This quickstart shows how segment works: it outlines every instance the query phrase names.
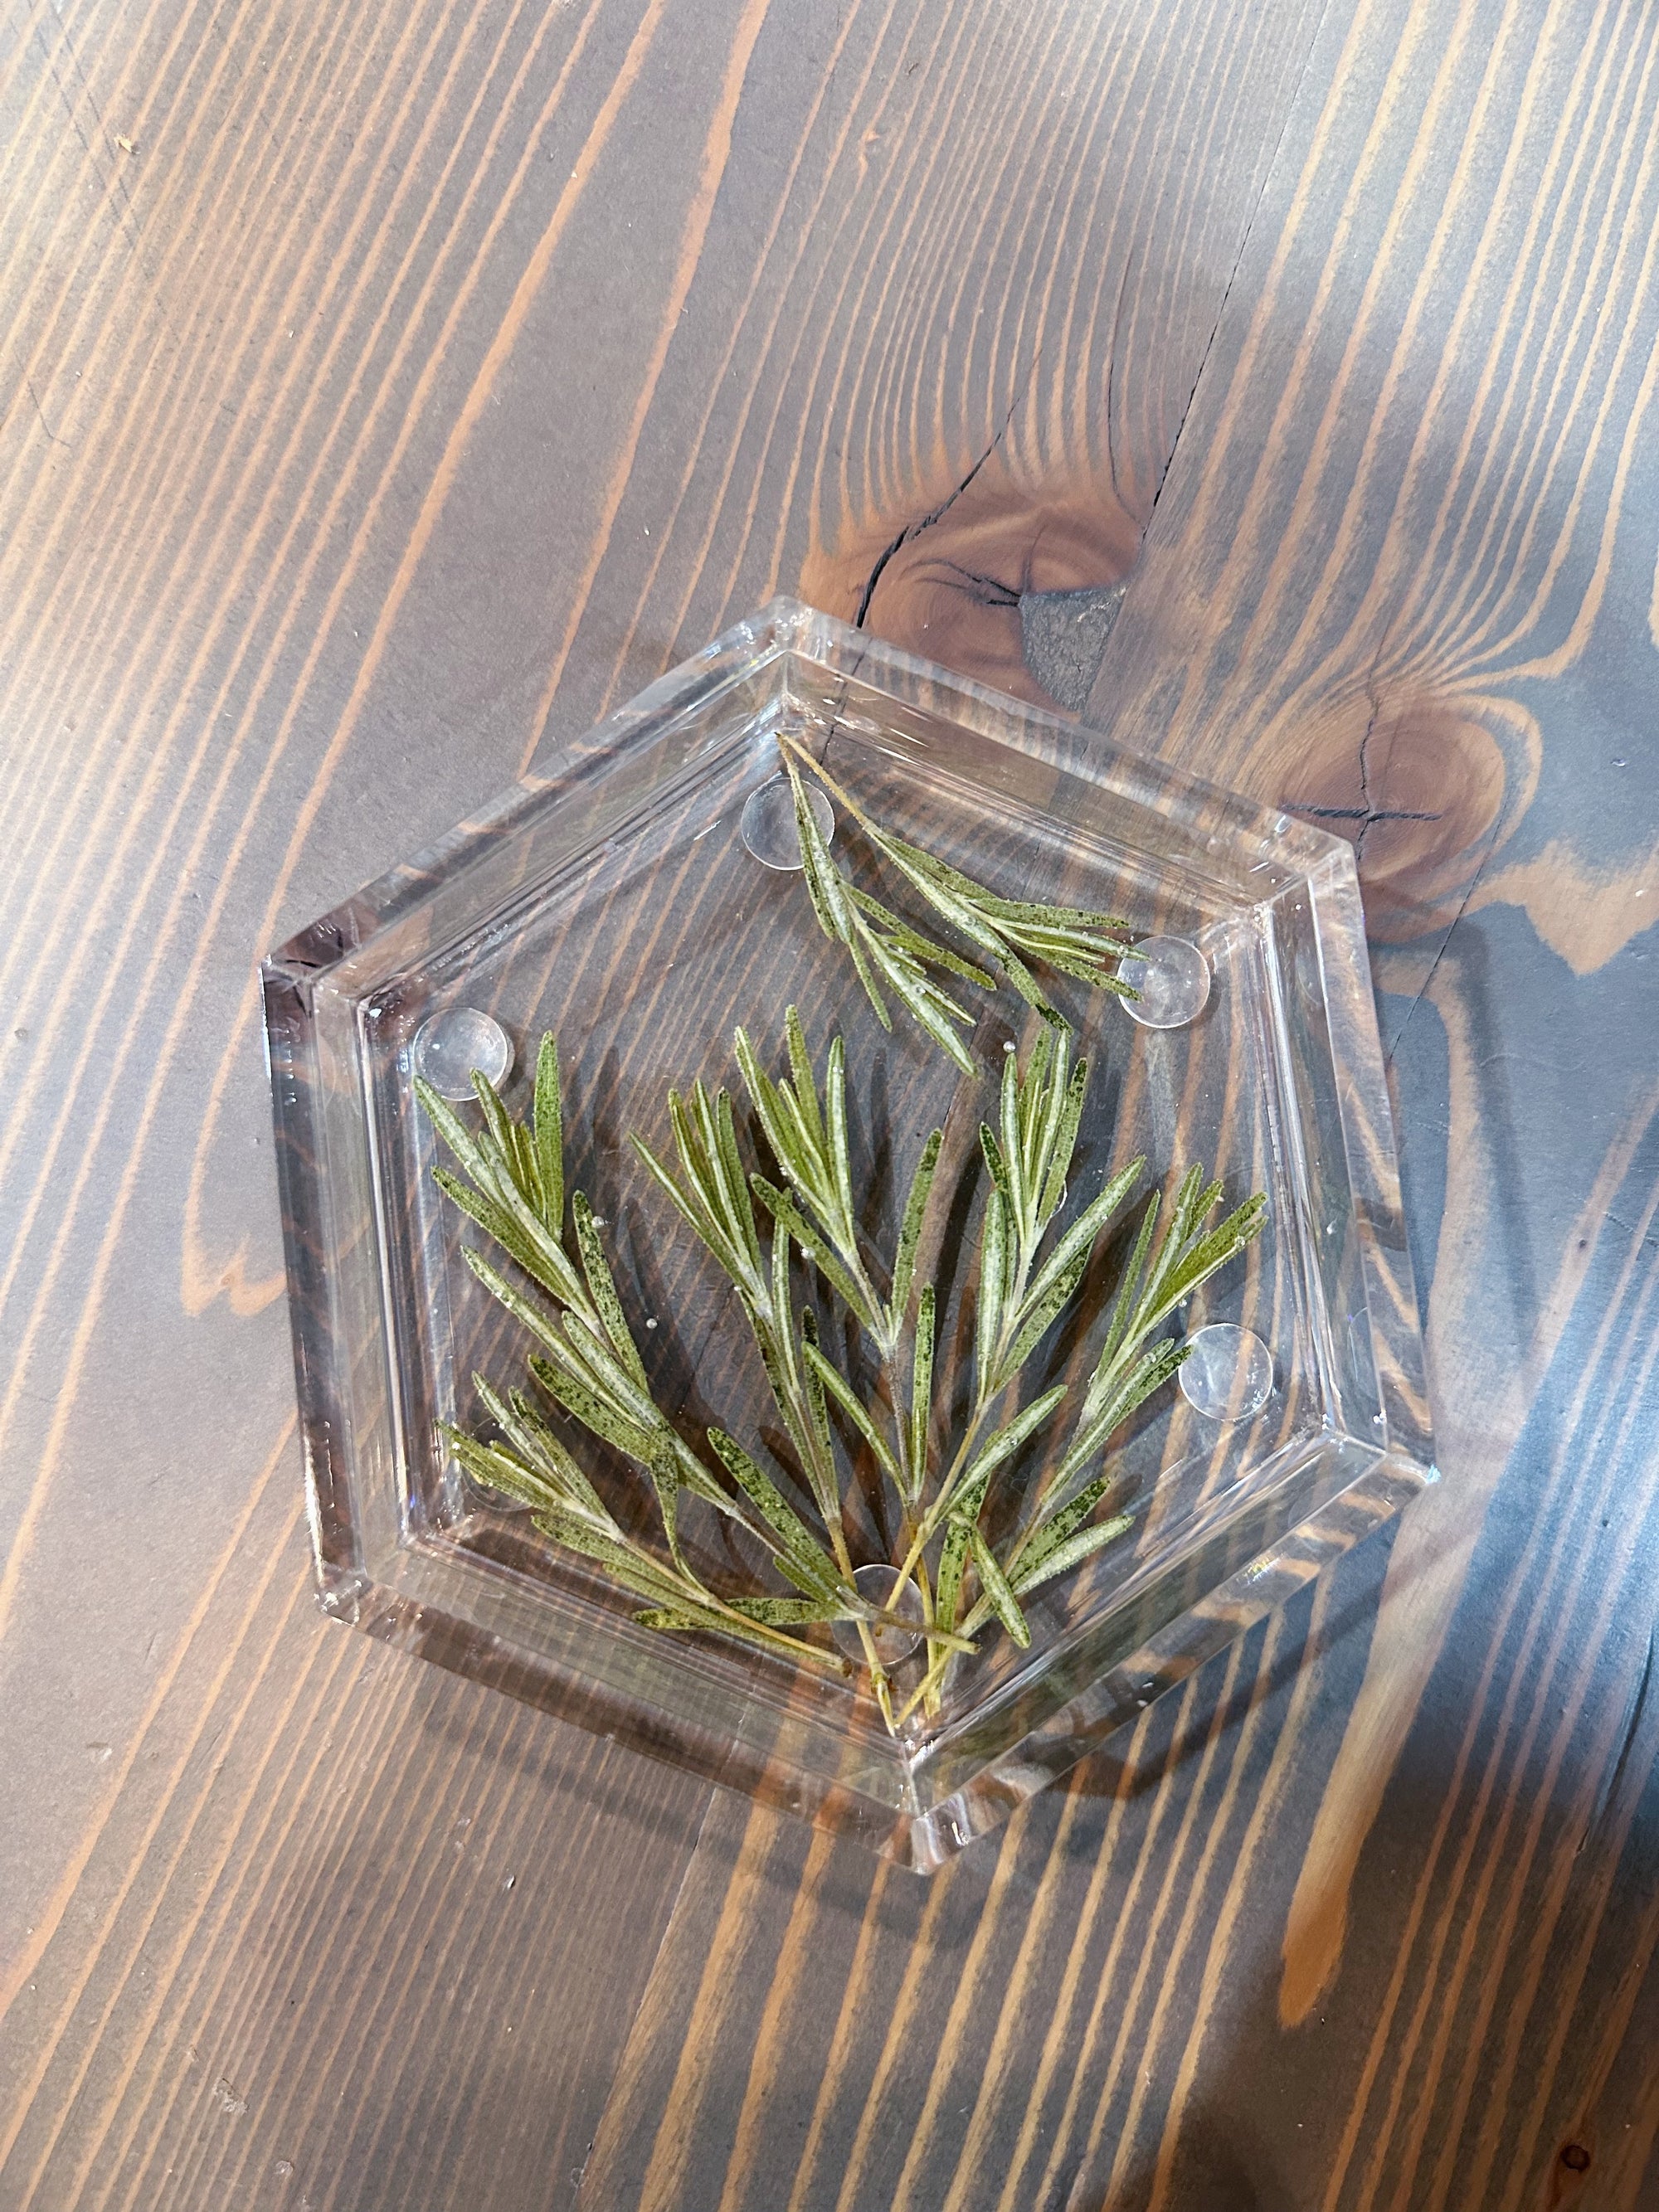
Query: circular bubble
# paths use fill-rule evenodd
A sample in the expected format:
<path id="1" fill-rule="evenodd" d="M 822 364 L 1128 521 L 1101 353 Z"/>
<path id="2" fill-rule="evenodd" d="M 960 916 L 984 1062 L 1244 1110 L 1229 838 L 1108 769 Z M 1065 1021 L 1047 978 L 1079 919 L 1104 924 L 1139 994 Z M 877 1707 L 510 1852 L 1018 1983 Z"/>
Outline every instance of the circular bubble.
<path id="1" fill-rule="evenodd" d="M 740 817 L 740 833 L 750 853 L 764 866 L 780 872 L 798 871 L 803 866 L 792 786 L 787 777 L 780 774 L 751 792 Z M 809 808 L 823 843 L 832 841 L 836 826 L 836 815 L 828 796 L 815 782 L 803 781 Z"/>
<path id="2" fill-rule="evenodd" d="M 855 1570 L 853 1581 L 862 1596 L 874 1607 L 887 1608 L 899 1579 L 897 1569 L 884 1564 L 871 1564 Z M 890 1669 L 914 1654 L 921 1640 L 920 1635 L 896 1626 L 876 1631 L 873 1640 L 876 1655 L 883 1668 Z M 832 1625 L 833 1638 L 848 1656 L 859 1660 L 865 1656 L 864 1643 L 855 1623 L 840 1620 Z M 921 1623 L 924 1618 L 920 1594 L 913 1580 L 907 1583 L 895 1608 L 899 1620 Z"/>
<path id="3" fill-rule="evenodd" d="M 1198 1330 L 1189 1340 L 1188 1354 L 1178 1371 L 1181 1390 L 1196 1412 L 1218 1422 L 1233 1422 L 1257 1414 L 1273 1393 L 1274 1379 L 1273 1360 L 1267 1345 L 1252 1331 L 1232 1323 L 1217 1323 Z"/>
<path id="4" fill-rule="evenodd" d="M 514 1056 L 513 1043 L 505 1030 L 493 1017 L 472 1006 L 457 1006 L 432 1015 L 415 1036 L 413 1068 L 442 1098 L 459 1102 L 474 1097 L 471 1073 L 477 1069 L 497 1088 L 512 1071 Z"/>
<path id="5" fill-rule="evenodd" d="M 1210 966 L 1201 949 L 1187 939 L 1155 935 L 1140 940 L 1121 966 L 1120 977 L 1137 993 L 1137 998 L 1121 1001 L 1128 1015 L 1141 1026 L 1158 1030 L 1184 1026 L 1194 1019 L 1208 1000 L 1211 987 Z"/>

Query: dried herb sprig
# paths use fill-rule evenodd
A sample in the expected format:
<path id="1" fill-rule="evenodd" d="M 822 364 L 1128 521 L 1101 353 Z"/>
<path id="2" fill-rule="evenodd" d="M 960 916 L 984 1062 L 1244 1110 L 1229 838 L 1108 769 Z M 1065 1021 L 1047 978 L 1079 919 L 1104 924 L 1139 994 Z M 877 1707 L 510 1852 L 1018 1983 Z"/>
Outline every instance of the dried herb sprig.
<path id="1" fill-rule="evenodd" d="M 971 1028 L 975 1016 L 927 972 L 931 965 L 988 989 L 994 988 L 995 977 L 907 924 L 878 900 L 843 878 L 833 861 L 810 809 L 806 790 L 792 759 L 786 757 L 807 890 L 823 933 L 848 950 L 869 1000 L 884 1027 L 891 1030 L 891 1018 L 881 986 L 896 996 L 926 1034 L 966 1073 L 974 1073 L 974 1063 L 956 1028 Z"/>
<path id="2" fill-rule="evenodd" d="M 757 1171 L 744 1176 L 738 1152 L 731 1099 L 723 1089 L 712 1099 L 699 1081 L 687 1100 L 671 1091 L 668 1104 L 678 1174 L 662 1163 L 637 1135 L 632 1140 L 638 1155 L 686 1223 L 730 1277 L 750 1327 L 799 1471 L 813 1499 L 838 1563 L 849 1583 L 854 1571 L 844 1534 L 842 1477 L 829 1411 L 833 1400 L 904 1499 L 915 1491 L 916 1437 L 925 1437 L 932 1357 L 933 1292 L 921 1296 L 913 1379 L 921 1412 L 900 1425 L 896 1452 L 890 1449 L 860 1396 L 823 1353 L 813 1309 L 792 1310 L 790 1263 L 793 1247 L 811 1261 L 890 1361 L 897 1347 L 908 1311 L 915 1254 L 939 1148 L 939 1132 L 928 1139 L 913 1182 L 887 1296 L 878 1291 L 860 1245 L 854 1212 L 847 1125 L 844 1042 L 831 1042 L 821 1096 L 796 1010 L 789 1008 L 785 1026 L 793 1079 L 775 1082 L 762 1071 L 746 1034 L 739 1029 L 734 1046 L 750 1096 L 790 1188 L 780 1189 Z M 868 1621 L 859 1624 L 865 1661 L 879 1706 L 891 1722 L 888 1680 Z M 922 1583 L 923 1633 L 932 1632 L 932 1600 Z M 764 1246 L 756 1198 L 769 1224 Z M 972 1648 L 945 1632 L 953 1648 Z"/>
<path id="3" fill-rule="evenodd" d="M 653 1601 L 635 1617 L 657 1628 L 725 1634 L 841 1666 L 810 1631 L 841 1620 L 855 1626 L 876 1701 L 896 1728 L 920 1705 L 936 1711 L 946 1669 L 994 1619 L 1021 1646 L 1030 1638 L 1020 1599 L 1126 1531 L 1129 1516 L 1091 1520 L 1114 1486 L 1109 1465 L 1090 1475 L 1115 1431 L 1179 1366 L 1185 1347 L 1151 1338 L 1176 1307 L 1261 1230 L 1266 1202 L 1256 1197 L 1206 1231 L 1221 1189 L 1194 1170 L 1183 1178 L 1155 1249 L 1158 1199 L 1151 1200 L 1068 1443 L 1006 1538 L 993 1545 L 985 1510 L 997 1477 L 1054 1418 L 1068 1393 L 1059 1384 L 1007 1408 L 1015 1384 L 1078 1289 L 1099 1239 L 1142 1176 L 1139 1159 L 1115 1173 L 1056 1237 L 1086 1098 L 1087 1073 L 1064 1031 L 1042 1030 L 1024 1064 L 1008 1055 L 995 1127 L 980 1130 L 988 1181 L 979 1245 L 971 1388 L 953 1432 L 934 1384 L 938 1285 L 918 1279 L 917 1261 L 941 1147 L 938 1130 L 922 1146 L 890 1263 L 866 1252 L 857 1225 L 848 1127 L 844 1044 L 833 1041 L 820 1079 L 793 1008 L 785 1021 L 788 1075 L 769 1076 L 744 1032 L 736 1037 L 738 1065 L 783 1182 L 744 1169 L 729 1094 L 669 1094 L 673 1165 L 634 1140 L 653 1177 L 734 1285 L 781 1417 L 793 1466 L 823 1528 L 812 1529 L 758 1462 L 723 1428 L 706 1431 L 724 1482 L 656 1407 L 584 1198 L 570 1199 L 579 1265 L 562 1249 L 563 1184 L 556 1053 L 543 1045 L 532 1125 L 514 1123 L 489 1084 L 474 1078 L 485 1125 L 476 1137 L 424 1086 L 422 1101 L 471 1183 L 440 1168 L 439 1182 L 532 1279 L 556 1310 L 551 1316 L 477 1253 L 465 1255 L 476 1274 L 538 1341 L 531 1375 L 559 1409 L 647 1473 L 655 1486 L 669 1560 L 626 1536 L 527 1395 L 477 1386 L 495 1438 L 448 1434 L 469 1473 L 530 1504 L 542 1530 Z M 678 1540 L 678 1501 L 686 1490 L 751 1530 L 798 1595 L 724 1598 L 697 1577 Z M 849 1469 L 861 1457 L 874 1464 L 897 1498 L 900 1519 L 898 1585 L 879 1611 L 860 1597 L 842 1522 Z M 792 1258 L 798 1251 L 870 1340 L 878 1379 L 830 1358 L 810 1304 L 793 1304 Z M 927 1650 L 921 1683 L 898 1708 L 876 1644 L 883 1628 L 917 1626 L 897 1609 L 914 1584 Z"/>
<path id="4" fill-rule="evenodd" d="M 780 732 L 777 742 L 792 790 L 805 881 L 824 935 L 847 948 L 878 1017 L 889 1028 L 891 1019 L 880 986 L 885 983 L 930 1036 L 967 1073 L 973 1066 L 957 1029 L 972 1025 L 972 1012 L 927 972 L 930 965 L 987 989 L 994 988 L 998 972 L 1051 1025 L 1065 1028 L 1064 1018 L 1042 991 L 1031 963 L 1045 966 L 1129 999 L 1137 994 L 1116 971 L 1122 959 L 1133 957 L 1126 921 L 1093 909 L 1004 898 L 932 854 L 882 828 L 796 738 Z M 905 922 L 880 902 L 840 874 L 811 811 L 801 771 L 810 772 L 854 822 L 874 849 L 990 969 Z"/>
<path id="5" fill-rule="evenodd" d="M 860 1601 L 838 1564 L 763 1475 L 739 1504 L 658 1408 L 606 1262 L 590 1205 L 579 1191 L 568 1201 L 580 1265 L 573 1262 L 562 1246 L 566 1208 L 561 1090 L 556 1042 L 544 1037 L 539 1052 L 531 1123 L 514 1121 L 485 1077 L 472 1076 L 483 1126 L 475 1135 L 427 1083 L 416 1082 L 417 1097 L 463 1175 L 435 1168 L 437 1184 L 513 1260 L 552 1305 L 551 1313 L 471 1247 L 463 1249 L 467 1266 L 541 1347 L 528 1363 L 533 1380 L 554 1403 L 648 1474 L 655 1490 L 669 1554 L 668 1563 L 623 1531 L 527 1393 L 499 1394 L 483 1376 L 474 1382 L 498 1437 L 485 1442 L 447 1426 L 444 1433 L 464 1468 L 479 1481 L 528 1505 L 542 1534 L 601 1565 L 623 1587 L 653 1601 L 642 1618 L 653 1626 L 703 1626 L 846 1672 L 839 1656 L 790 1631 L 858 1611 Z M 727 1599 L 709 1589 L 687 1562 L 678 1534 L 678 1499 L 685 1490 L 751 1530 L 799 1597 Z"/>
<path id="6" fill-rule="evenodd" d="M 1120 1479 L 1109 1462 L 1087 1481 L 1079 1481 L 1099 1461 L 1111 1438 L 1137 1409 L 1176 1376 L 1190 1347 L 1153 1334 L 1195 1290 L 1260 1234 L 1267 1212 L 1265 1194 L 1253 1194 L 1212 1230 L 1202 1227 L 1224 1193 L 1195 1166 L 1182 1178 L 1162 1238 L 1153 1247 L 1162 1198 L 1154 1191 L 1146 1206 L 1133 1249 L 1118 1288 L 1109 1326 L 1064 1453 L 1035 1492 L 1000 1557 L 993 1555 L 981 1526 L 986 1492 L 966 1481 L 951 1502 L 936 1597 L 937 1625 L 972 1637 L 994 1615 L 1018 1644 L 1027 1642 L 1019 1601 L 1060 1575 L 1071 1571 L 1128 1529 L 1133 1517 L 1125 1512 L 1096 1522 L 1091 1517 Z M 898 1717 L 936 1699 L 945 1666 L 932 1657 L 924 1680 Z M 961 1566 L 970 1558 L 979 1574 L 980 1595 L 963 1613 Z"/>
<path id="7" fill-rule="evenodd" d="M 540 1046 L 531 1123 L 514 1121 L 484 1076 L 472 1076 L 483 1125 L 475 1135 L 428 1084 L 417 1082 L 419 1101 L 462 1172 L 434 1169 L 438 1185 L 526 1274 L 553 1311 L 470 1247 L 462 1255 L 478 1280 L 538 1343 L 529 1373 L 546 1399 L 645 1473 L 653 1483 L 669 1557 L 665 1563 L 600 1511 L 592 1486 L 573 1480 L 574 1460 L 525 1392 L 501 1394 L 475 1376 L 481 1401 L 499 1434 L 487 1442 L 447 1427 L 445 1436 L 474 1478 L 529 1505 L 541 1533 L 600 1565 L 624 1588 L 654 1601 L 635 1618 L 659 1630 L 707 1630 L 787 1652 L 836 1671 L 849 1672 L 842 1656 L 792 1631 L 845 1620 L 858 1632 L 884 1713 L 892 1715 L 872 1631 L 884 1617 L 858 1592 L 844 1538 L 822 1393 L 805 1374 L 789 1324 L 787 1235 L 763 1256 L 726 1094 L 711 1101 L 699 1083 L 689 1104 L 671 1095 L 678 1146 L 693 1170 L 689 1217 L 700 1235 L 724 1237 L 717 1250 L 740 1290 L 829 1540 L 813 1533 L 761 1465 L 722 1429 L 706 1431 L 717 1474 L 656 1405 L 586 1196 L 572 1191 L 568 1206 L 579 1259 L 573 1263 L 562 1244 L 567 1200 L 562 1158 L 562 1110 L 556 1046 L 550 1036 Z M 696 1574 L 679 1539 L 679 1502 L 687 1492 L 745 1528 L 799 1595 L 723 1597 Z"/>

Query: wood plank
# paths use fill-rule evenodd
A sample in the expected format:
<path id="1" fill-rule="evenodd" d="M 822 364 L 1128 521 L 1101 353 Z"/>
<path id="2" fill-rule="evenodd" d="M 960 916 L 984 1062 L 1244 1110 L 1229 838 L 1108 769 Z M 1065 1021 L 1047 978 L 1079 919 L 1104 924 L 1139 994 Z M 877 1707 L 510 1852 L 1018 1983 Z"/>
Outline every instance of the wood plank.
<path id="1" fill-rule="evenodd" d="M 0 782 L 13 842 L 3 902 L 7 1387 L 0 1765 L 31 1783 L 0 1800 L 0 2196 L 58 2206 L 169 2201 L 542 2204 L 579 2166 L 706 1802 L 690 1784 L 326 1631 L 302 1596 L 279 1253 L 249 966 L 257 951 L 456 820 L 521 763 L 900 501 L 937 501 L 981 449 L 1085 451 L 1110 359 L 1098 292 L 1146 368 L 1110 460 L 1143 502 L 1164 464 L 1313 26 L 1311 0 L 1261 8 L 1236 43 L 1223 6 L 957 9 L 871 0 L 832 19 L 796 0 L 591 0 L 574 9 L 415 7 L 279 18 L 170 1 L 140 12 L 19 4 L 0 49 L 8 123 L 7 408 L 0 422 Z M 1087 535 L 1042 580 L 1108 582 L 1114 556 Z"/>
<path id="2" fill-rule="evenodd" d="M 587 2172 L 588 2200 L 609 2206 L 775 2206 L 796 2208 L 1373 2203 L 1542 2202 L 1566 2144 L 1590 2149 L 1597 2203 L 1644 2203 L 1656 2119 L 1649 2057 L 1655 2014 L 1656 1715 L 1644 1681 L 1655 1536 L 1652 1212 L 1657 1130 L 1650 1120 L 1620 1201 L 1638 1201 L 1635 1234 L 1610 1227 L 1511 1475 L 1513 1511 L 1487 1530 L 1472 1580 L 1482 1593 L 1431 1686 L 1364 1856 L 1341 1972 L 1299 2021 L 1284 2018 L 1282 1938 L 1368 1655 L 1377 1563 L 1364 1553 L 1148 1715 L 1121 1765 L 1097 1762 L 1018 1818 L 999 1851 L 971 1851 L 925 1889 L 732 1802 L 716 1807 L 675 1913 Z"/>
<path id="3" fill-rule="evenodd" d="M 0 2195 L 27 2203 L 591 2203 L 1641 2204 L 1656 2183 L 1650 1367 L 1653 764 L 1640 745 L 1653 568 L 1654 29 L 1639 9 L 1559 3 L 965 7 L 871 0 L 831 18 L 794 0 L 617 0 L 299 15 L 21 4 L 0 49 L 11 222 L 0 463 L 0 784 L 13 841 L 3 901 L 7 1563 L 0 1579 L 0 1769 L 29 1779 L 0 1800 Z M 1021 690 L 1021 599 L 1129 576 L 1094 696 L 1150 744 L 1275 799 L 1357 817 L 1451 1480 L 1400 1547 L 1374 1639 L 1380 1559 L 1366 1556 L 1153 1714 L 1121 1770 L 1091 1771 L 927 1892 L 720 1798 L 682 1781 L 324 1627 L 305 1606 L 250 959 L 780 584 Z"/>
<path id="4" fill-rule="evenodd" d="M 9 2203 L 431 2203 L 571 2185 L 706 1801 L 701 1787 L 326 1628 L 306 1595 L 288 1347 L 249 967 L 260 945 L 512 775 L 520 744 L 433 746 L 415 809 L 404 732 L 386 725 L 339 827 L 292 860 L 320 803 L 362 623 L 357 579 L 409 535 L 420 494 L 575 161 L 598 159 L 662 22 L 623 7 L 570 14 L 524 8 L 352 13 L 270 27 L 257 12 L 34 10 L 13 51 L 15 215 L 32 247 L 8 269 L 18 404 L 7 414 L 6 787 L 18 866 L 7 875 L 8 1437 L 4 1771 L 3 1923 L 0 2197 Z M 658 173 L 694 185 L 722 74 L 692 46 L 678 142 L 659 130 Z M 192 1172 L 226 1054 L 216 1168 Z"/>
<path id="5" fill-rule="evenodd" d="M 1290 1711 L 1263 1694 L 1209 1759 L 1176 1763 L 1128 1820 L 1076 1790 L 1063 1813 L 1036 1808 L 994 1865 L 964 1866 L 893 1926 L 884 1884 L 803 1865 L 777 1942 L 830 1962 L 826 2006 L 725 1990 L 702 2077 L 665 2072 L 686 2023 L 707 2019 L 728 1909 L 781 1846 L 753 1823 L 710 1826 L 641 2013 L 589 2178 L 595 2203 L 763 2203 L 803 2101 L 767 2087 L 822 2078 L 795 2203 L 931 2204 L 1639 2205 L 1655 2188 L 1654 1729 L 1650 1677 L 1653 1521 L 1651 968 L 1646 956 L 1656 788 L 1651 760 L 1622 736 L 1641 714 L 1657 498 L 1649 465 L 1654 321 L 1654 28 L 1625 9 L 1359 7 L 1332 10 L 1104 655 L 1092 708 L 1156 750 L 1351 829 L 1361 853 L 1428 1314 L 1446 1484 L 1405 1526 L 1374 1639 L 1360 1564 L 1347 1573 L 1348 1617 L 1321 1615 Z M 874 625 L 921 646 L 924 608 L 876 594 Z M 1242 1686 L 1212 1668 L 1188 1724 L 1226 1713 Z M 1268 1633 L 1304 1650 L 1296 1608 Z M 1103 1908 L 1119 1945 L 1096 1964 Z"/>
<path id="6" fill-rule="evenodd" d="M 495 1696 L 334 1630 L 315 1613 L 285 1437 L 140 1734 L 121 1756 L 118 1792 L 82 1844 L 58 1934 L 7 2008 L 5 2188 L 13 2203 L 447 2203 L 460 2188 L 516 2190 L 531 2172 L 574 2185 L 704 1804 L 699 1786 Z"/>
<path id="7" fill-rule="evenodd" d="M 1479 1528 L 1559 1345 L 1593 1243 L 1652 1099 L 1650 1059 L 1634 1043 L 1655 1003 L 1646 963 L 1622 957 L 1649 926 L 1655 892 L 1653 768 L 1620 734 L 1638 717 L 1658 483 L 1638 463 L 1654 395 L 1656 51 L 1650 27 L 1622 13 L 1462 10 L 1431 32 L 1414 11 L 1366 11 L 1325 31 L 1331 87 L 1275 228 L 1240 276 L 1255 304 L 1222 336 L 1190 427 L 1194 459 L 1171 484 L 1140 581 L 1146 617 L 1114 639 L 1095 692 L 1184 759 L 1225 758 L 1230 780 L 1286 803 L 1354 811 L 1387 1032 L 1396 1055 L 1445 1054 L 1443 1096 L 1401 1083 L 1402 1152 L 1435 1255 L 1428 1341 L 1447 1486 L 1407 1524 L 1374 1654 L 1291 1919 L 1285 2003 L 1299 2018 L 1335 1966 L 1352 1865 L 1462 1589 Z M 1191 614 L 1201 592 L 1206 611 L 1176 684 L 1152 641 Z"/>

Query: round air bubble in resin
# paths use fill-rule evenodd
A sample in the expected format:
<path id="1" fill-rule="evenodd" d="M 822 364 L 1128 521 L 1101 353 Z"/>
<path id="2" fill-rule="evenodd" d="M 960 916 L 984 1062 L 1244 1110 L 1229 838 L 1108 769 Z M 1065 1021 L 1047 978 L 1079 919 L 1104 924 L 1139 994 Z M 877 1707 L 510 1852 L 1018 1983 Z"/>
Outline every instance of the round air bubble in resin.
<path id="1" fill-rule="evenodd" d="M 886 1564 L 871 1564 L 855 1570 L 853 1581 L 862 1596 L 873 1606 L 886 1608 L 899 1578 L 897 1570 Z M 921 1640 L 920 1635 L 895 1626 L 876 1632 L 873 1641 L 877 1657 L 884 1668 L 891 1669 L 915 1653 Z M 847 1620 L 832 1624 L 833 1638 L 848 1656 L 860 1660 L 865 1649 L 857 1626 Z M 896 1609 L 900 1619 L 921 1623 L 923 1618 L 920 1593 L 913 1581 L 907 1583 Z"/>
<path id="2" fill-rule="evenodd" d="M 1175 937 L 1156 936 L 1139 940 L 1120 968 L 1121 979 L 1136 990 L 1137 999 L 1121 1000 L 1126 1012 L 1139 1025 L 1157 1030 L 1182 1027 L 1194 1020 L 1206 1004 L 1211 989 L 1211 970 L 1204 952 L 1190 941 Z"/>
<path id="3" fill-rule="evenodd" d="M 1273 1392 L 1274 1378 L 1273 1359 L 1266 1344 L 1254 1332 L 1232 1323 L 1216 1323 L 1198 1330 L 1190 1339 L 1188 1353 L 1177 1372 L 1182 1392 L 1198 1413 L 1218 1422 L 1230 1423 L 1249 1418 L 1261 1411 Z"/>
<path id="4" fill-rule="evenodd" d="M 472 1072 L 477 1069 L 498 1088 L 511 1071 L 515 1055 L 508 1033 L 492 1017 L 475 1007 L 459 1006 L 432 1015 L 415 1036 L 413 1068 L 444 1099 L 458 1102 L 473 1098 Z"/>
<path id="5" fill-rule="evenodd" d="M 787 776 L 779 775 L 757 788 L 747 799 L 740 819 L 741 837 L 750 854 L 766 867 L 780 872 L 798 871 L 803 866 L 792 787 Z M 822 839 L 827 845 L 834 836 L 836 817 L 829 798 L 817 784 L 805 782 L 808 805 Z"/>

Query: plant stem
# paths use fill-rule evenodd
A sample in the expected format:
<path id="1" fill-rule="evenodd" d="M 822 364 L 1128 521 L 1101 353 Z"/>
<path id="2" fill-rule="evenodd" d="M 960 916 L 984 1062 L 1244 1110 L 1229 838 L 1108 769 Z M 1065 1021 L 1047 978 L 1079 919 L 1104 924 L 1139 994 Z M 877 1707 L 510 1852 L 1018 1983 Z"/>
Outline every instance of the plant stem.
<path id="1" fill-rule="evenodd" d="M 780 751 L 791 756 L 809 771 L 844 808 L 866 832 L 879 841 L 884 842 L 884 832 L 801 742 L 789 732 L 780 729 L 775 738 Z"/>

